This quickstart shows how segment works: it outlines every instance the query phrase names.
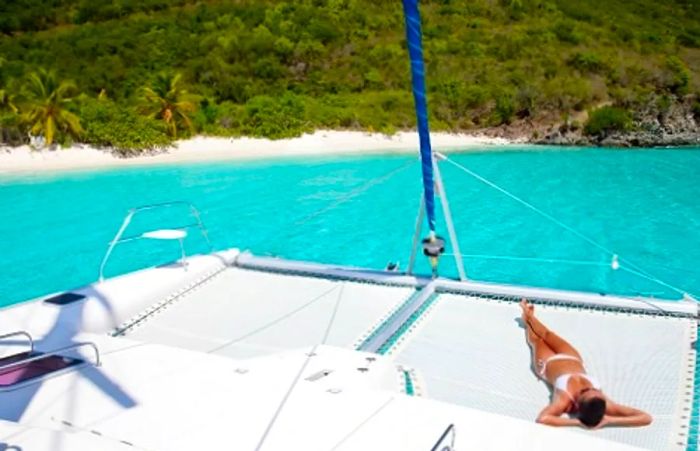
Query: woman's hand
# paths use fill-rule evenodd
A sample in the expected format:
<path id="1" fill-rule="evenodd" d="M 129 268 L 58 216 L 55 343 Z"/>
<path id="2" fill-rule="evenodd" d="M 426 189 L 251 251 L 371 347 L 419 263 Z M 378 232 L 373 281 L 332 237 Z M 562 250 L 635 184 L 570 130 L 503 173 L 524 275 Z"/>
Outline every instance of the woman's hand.
<path id="1" fill-rule="evenodd" d="M 608 399 L 606 413 L 603 420 L 606 422 L 606 425 L 623 426 L 633 427 L 644 426 L 651 424 L 653 420 L 649 414 L 641 410 L 616 403 Z"/>
<path id="2" fill-rule="evenodd" d="M 562 417 L 569 409 L 570 405 L 570 401 L 562 396 L 559 396 L 554 399 L 552 403 L 543 409 L 538 416 L 536 421 L 539 423 L 554 426 L 568 426 L 570 427 L 583 426 L 578 419 L 574 418 Z"/>

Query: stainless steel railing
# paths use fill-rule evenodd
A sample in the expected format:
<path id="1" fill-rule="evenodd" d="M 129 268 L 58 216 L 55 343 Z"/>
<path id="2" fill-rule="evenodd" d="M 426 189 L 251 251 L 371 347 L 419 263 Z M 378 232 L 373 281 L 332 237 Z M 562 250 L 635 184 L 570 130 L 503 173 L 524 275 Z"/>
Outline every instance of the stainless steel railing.
<path id="1" fill-rule="evenodd" d="M 92 348 L 95 354 L 95 359 L 94 366 L 100 366 L 101 364 L 100 353 L 95 343 L 91 342 L 83 342 L 75 344 L 56 349 L 49 352 L 43 353 L 3 365 L 0 365 L 0 371 L 8 370 L 14 367 L 37 361 L 53 356 L 60 356 L 65 357 L 61 354 L 68 351 L 77 349 L 86 346 Z"/>
<path id="2" fill-rule="evenodd" d="M 26 337 L 29 341 L 30 347 L 30 352 L 34 352 L 34 341 L 31 335 L 27 332 L 22 330 L 23 331 L 17 331 L 1 335 L 0 336 L 0 340 L 4 339 L 18 336 L 22 336 Z"/>
<path id="3" fill-rule="evenodd" d="M 132 219 L 137 214 L 146 211 L 155 209 L 172 207 L 178 205 L 183 205 L 189 207 L 191 216 L 195 219 L 194 223 L 184 225 L 176 228 L 182 230 L 193 228 L 197 228 L 205 239 L 211 251 L 214 251 L 209 239 L 208 232 L 201 219 L 200 213 L 192 203 L 184 201 L 174 201 L 170 202 L 148 205 L 130 209 L 122 223 L 117 233 L 110 243 L 100 265 L 99 272 L 99 281 L 104 281 L 104 269 L 115 247 L 120 244 L 145 238 L 143 234 L 122 238 Z M 184 259 L 184 249 L 181 244 L 182 251 Z"/>

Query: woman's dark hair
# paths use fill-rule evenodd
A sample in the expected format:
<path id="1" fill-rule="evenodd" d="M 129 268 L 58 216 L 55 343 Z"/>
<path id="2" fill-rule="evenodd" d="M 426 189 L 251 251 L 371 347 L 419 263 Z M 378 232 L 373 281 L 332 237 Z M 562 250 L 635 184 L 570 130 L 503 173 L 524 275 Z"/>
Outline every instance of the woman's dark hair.
<path id="1" fill-rule="evenodd" d="M 592 398 L 581 400 L 578 405 L 578 418 L 586 427 L 594 427 L 601 421 L 605 413 L 606 407 L 606 403 L 605 399 L 598 397 L 592 397 Z"/>

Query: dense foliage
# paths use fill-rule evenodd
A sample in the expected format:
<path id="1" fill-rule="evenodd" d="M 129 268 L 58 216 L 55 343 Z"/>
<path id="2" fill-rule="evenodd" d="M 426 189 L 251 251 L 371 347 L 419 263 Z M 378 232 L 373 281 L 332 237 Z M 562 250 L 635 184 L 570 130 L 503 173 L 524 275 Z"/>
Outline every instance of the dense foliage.
<path id="1" fill-rule="evenodd" d="M 339 0 L 121 0 L 113 3 L 90 0 L 15 0 L 0 3 L 0 122 L 3 140 L 26 136 L 27 126 L 9 105 L 38 70 L 54 71 L 59 80 L 72 82 L 83 95 L 70 109 L 81 118 L 83 141 L 128 148 L 153 147 L 186 133 L 284 137 L 321 127 L 362 129 L 389 132 L 414 125 L 409 70 L 405 47 L 401 1 Z M 438 129 L 460 130 L 524 121 L 556 122 L 577 112 L 609 104 L 633 112 L 661 98 L 677 103 L 685 96 L 696 96 L 700 87 L 700 11 L 695 0 L 421 0 L 432 125 Z M 169 86 L 163 86 L 163 73 L 171 80 L 179 74 L 175 96 L 168 101 Z M 171 110 L 156 107 L 170 101 L 181 106 Z M 101 92 L 107 104 L 94 103 Z"/>
<path id="2" fill-rule="evenodd" d="M 119 153 L 128 154 L 135 149 L 148 150 L 166 146 L 171 142 L 170 137 L 166 132 L 166 126 L 157 120 L 139 115 L 133 108 L 121 106 L 108 99 L 100 99 L 82 98 L 79 112 L 85 132 L 82 137 L 85 141 L 98 146 L 110 147 L 116 149 Z"/>
<path id="3" fill-rule="evenodd" d="M 632 119 L 629 113 L 623 109 L 609 106 L 604 106 L 592 112 L 584 129 L 586 134 L 596 136 L 603 136 L 613 132 L 630 130 L 632 123 Z"/>

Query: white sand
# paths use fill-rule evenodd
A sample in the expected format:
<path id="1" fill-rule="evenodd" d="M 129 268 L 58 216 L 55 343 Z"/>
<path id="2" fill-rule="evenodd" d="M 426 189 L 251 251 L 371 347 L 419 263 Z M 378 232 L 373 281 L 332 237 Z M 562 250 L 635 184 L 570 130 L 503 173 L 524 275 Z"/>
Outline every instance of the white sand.
<path id="1" fill-rule="evenodd" d="M 114 155 L 107 149 L 98 149 L 87 146 L 79 146 L 63 149 L 35 151 L 26 146 L 14 148 L 0 147 L 0 173 L 38 172 L 125 166 L 248 159 L 316 155 L 328 155 L 382 153 L 399 153 L 418 152 L 418 135 L 414 132 L 400 132 L 391 136 L 381 134 L 350 131 L 317 131 L 297 138 L 277 140 L 246 138 L 197 137 L 179 142 L 168 150 L 157 154 L 123 158 Z M 466 150 L 482 147 L 510 144 L 509 140 L 464 134 L 431 133 L 432 148 L 444 151 L 455 150 Z"/>

